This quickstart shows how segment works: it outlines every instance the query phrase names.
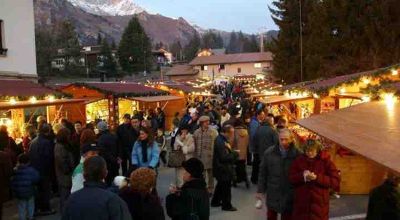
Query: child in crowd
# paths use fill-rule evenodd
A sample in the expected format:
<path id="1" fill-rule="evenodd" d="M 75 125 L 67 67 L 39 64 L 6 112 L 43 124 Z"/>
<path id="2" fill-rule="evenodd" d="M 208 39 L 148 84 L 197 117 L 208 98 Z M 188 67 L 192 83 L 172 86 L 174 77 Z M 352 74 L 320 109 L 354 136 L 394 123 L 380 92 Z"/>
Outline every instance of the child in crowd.
<path id="1" fill-rule="evenodd" d="M 15 173 L 11 181 L 11 187 L 15 197 L 18 201 L 18 205 L 19 219 L 24 220 L 28 219 L 29 220 L 34 219 L 34 215 L 35 205 L 34 199 L 36 191 L 36 185 L 38 182 L 40 177 L 38 172 L 34 168 L 29 165 L 30 161 L 28 154 L 21 154 L 18 158 L 18 163 L 15 169 Z"/>

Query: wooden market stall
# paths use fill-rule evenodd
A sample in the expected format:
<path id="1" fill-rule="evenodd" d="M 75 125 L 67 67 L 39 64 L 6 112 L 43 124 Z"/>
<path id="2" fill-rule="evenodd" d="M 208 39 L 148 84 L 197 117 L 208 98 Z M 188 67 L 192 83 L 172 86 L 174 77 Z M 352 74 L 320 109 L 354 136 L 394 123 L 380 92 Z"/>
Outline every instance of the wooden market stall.
<path id="1" fill-rule="evenodd" d="M 309 118 L 297 121 L 299 125 L 328 140 L 333 143 L 329 150 L 333 161 L 341 172 L 342 181 L 341 184 L 341 193 L 346 194 L 367 194 L 374 187 L 382 183 L 388 169 L 400 173 L 400 150 L 399 146 L 400 140 L 400 102 L 394 102 L 374 101 L 327 113 L 313 116 Z"/>
<path id="2" fill-rule="evenodd" d="M 383 68 L 362 72 L 340 76 L 335 77 L 304 82 L 283 86 L 281 90 L 283 93 L 291 95 L 306 94 L 314 97 L 315 106 L 313 114 L 318 114 L 352 106 L 365 102 L 371 101 L 371 94 L 366 94 L 364 90 L 367 90 L 369 87 L 379 85 L 388 81 L 398 81 L 400 80 L 398 72 L 399 65 L 394 65 Z"/>
<path id="3" fill-rule="evenodd" d="M 294 96 L 292 95 L 273 95 L 271 96 L 266 96 L 259 99 L 262 103 L 268 106 L 270 113 L 273 113 L 275 115 L 283 115 L 291 121 L 294 121 L 300 118 L 305 118 L 309 116 L 313 113 L 313 109 L 315 108 L 313 96 L 303 95 Z"/>
<path id="4" fill-rule="evenodd" d="M 84 109 L 85 121 L 92 121 L 99 119 L 108 121 L 112 129 L 116 127 L 122 120 L 123 115 L 126 113 L 133 114 L 133 112 L 142 110 L 144 111 L 151 106 L 147 103 L 156 103 L 150 107 L 164 107 L 165 115 L 173 115 L 175 112 L 175 108 L 184 108 L 184 102 L 177 102 L 176 100 L 184 98 L 169 95 L 169 92 L 146 86 L 137 83 L 123 82 L 90 82 L 86 83 L 74 83 L 62 88 L 61 91 L 71 94 L 76 98 L 84 98 L 89 100 L 80 106 Z M 165 108 L 172 104 L 173 102 L 174 108 Z M 168 105 L 162 105 L 162 103 L 168 103 Z M 167 117 L 167 121 L 172 120 Z"/>
<path id="5" fill-rule="evenodd" d="M 1 96 L 0 101 L 0 125 L 6 125 L 10 134 L 13 138 L 18 139 L 23 135 L 24 129 L 23 130 L 25 124 L 36 124 L 36 116 L 46 116 L 48 122 L 54 124 L 58 118 L 69 118 L 70 111 L 62 110 L 64 106 L 72 106 L 85 101 L 81 99 L 65 99 L 65 94 L 61 93 L 32 81 L 25 80 L 5 79 L 0 81 L 0 92 Z"/>

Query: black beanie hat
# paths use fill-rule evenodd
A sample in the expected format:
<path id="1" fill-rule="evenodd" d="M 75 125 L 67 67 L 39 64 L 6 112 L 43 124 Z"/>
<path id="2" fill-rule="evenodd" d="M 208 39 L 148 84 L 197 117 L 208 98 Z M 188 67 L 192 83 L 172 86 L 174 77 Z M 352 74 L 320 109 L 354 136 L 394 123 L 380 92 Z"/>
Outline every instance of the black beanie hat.
<path id="1" fill-rule="evenodd" d="M 204 166 L 202 162 L 198 159 L 196 158 L 192 158 L 188 160 L 183 162 L 182 165 L 185 170 L 189 173 L 190 173 L 193 178 L 203 178 Z"/>

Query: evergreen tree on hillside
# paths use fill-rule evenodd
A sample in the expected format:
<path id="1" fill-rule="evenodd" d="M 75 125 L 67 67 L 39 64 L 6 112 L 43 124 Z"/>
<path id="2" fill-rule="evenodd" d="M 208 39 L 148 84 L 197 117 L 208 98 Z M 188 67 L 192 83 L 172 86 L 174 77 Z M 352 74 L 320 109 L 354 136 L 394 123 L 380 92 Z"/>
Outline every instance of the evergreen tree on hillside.
<path id="1" fill-rule="evenodd" d="M 170 52 L 172 53 L 176 60 L 181 61 L 183 60 L 183 49 L 181 44 L 179 40 L 177 41 L 175 41 L 170 47 Z"/>
<path id="2" fill-rule="evenodd" d="M 116 50 L 117 48 L 117 47 L 116 43 L 114 39 L 112 39 L 111 48 L 112 50 Z"/>
<path id="3" fill-rule="evenodd" d="M 109 44 L 106 39 L 103 39 L 101 53 L 99 54 L 101 54 L 99 62 L 100 63 L 99 68 L 106 73 L 108 77 L 115 77 L 117 74 L 117 67 L 115 59 L 112 55 L 112 52 Z"/>
<path id="4" fill-rule="evenodd" d="M 142 71 L 147 71 L 151 69 L 152 60 L 152 56 L 151 51 L 152 47 L 151 42 L 140 23 L 138 19 L 135 15 L 130 21 L 128 25 L 125 29 L 120 42 L 118 50 L 119 61 L 121 68 L 125 71 L 129 73 L 136 73 Z"/>
<path id="5" fill-rule="evenodd" d="M 201 45 L 201 41 L 199 36 L 196 32 L 193 37 L 189 42 L 188 44 L 184 49 L 185 59 L 189 61 L 190 61 L 196 57 L 197 53 L 199 50 Z"/>
<path id="6" fill-rule="evenodd" d="M 99 31 L 97 38 L 97 45 L 101 45 L 103 41 L 102 37 Z"/>
<path id="7" fill-rule="evenodd" d="M 250 36 L 250 38 L 243 39 L 244 44 L 242 53 L 243 52 L 245 53 L 256 52 L 260 52 L 259 45 L 259 43 L 257 39 L 256 34 L 255 36 L 254 34 Z"/>
<path id="8" fill-rule="evenodd" d="M 55 55 L 56 55 L 57 49 L 55 46 L 55 40 L 53 36 L 53 33 L 51 29 L 44 29 L 40 28 L 35 30 L 35 39 L 36 49 L 37 69 L 38 75 L 41 77 L 50 76 L 51 72 L 52 72 L 51 67 L 52 60 Z"/>
<path id="9" fill-rule="evenodd" d="M 79 68 L 79 60 L 81 57 L 81 46 L 79 42 L 78 37 L 73 24 L 69 21 L 64 21 L 57 25 L 56 30 L 56 42 L 57 48 L 62 49 L 64 57 L 65 57 L 65 61 L 64 66 L 65 64 L 64 72 L 65 74 L 76 75 L 81 74 L 81 70 L 83 70 Z"/>
<path id="10" fill-rule="evenodd" d="M 227 48 L 227 52 L 231 54 L 234 53 L 238 53 L 238 51 L 239 51 L 237 46 L 238 44 L 238 38 L 236 32 L 232 31 L 230 35 L 230 38 L 229 43 Z"/>
<path id="11" fill-rule="evenodd" d="M 209 31 L 203 35 L 202 39 L 202 43 L 201 47 L 203 48 L 214 49 L 223 48 L 223 40 L 220 34 L 217 35 L 215 32 Z"/>

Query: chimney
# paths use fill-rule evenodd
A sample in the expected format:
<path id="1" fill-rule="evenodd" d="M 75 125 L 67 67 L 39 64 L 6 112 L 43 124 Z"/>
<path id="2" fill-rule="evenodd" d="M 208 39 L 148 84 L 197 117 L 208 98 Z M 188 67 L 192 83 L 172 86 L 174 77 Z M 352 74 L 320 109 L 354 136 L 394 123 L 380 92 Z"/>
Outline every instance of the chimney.
<path id="1" fill-rule="evenodd" d="M 264 51 L 264 34 L 261 30 L 260 35 L 260 52 L 263 53 Z"/>

